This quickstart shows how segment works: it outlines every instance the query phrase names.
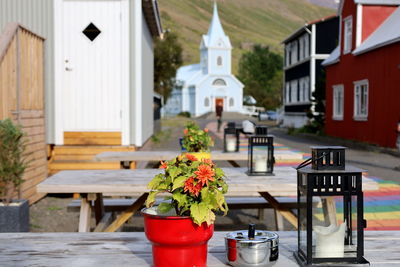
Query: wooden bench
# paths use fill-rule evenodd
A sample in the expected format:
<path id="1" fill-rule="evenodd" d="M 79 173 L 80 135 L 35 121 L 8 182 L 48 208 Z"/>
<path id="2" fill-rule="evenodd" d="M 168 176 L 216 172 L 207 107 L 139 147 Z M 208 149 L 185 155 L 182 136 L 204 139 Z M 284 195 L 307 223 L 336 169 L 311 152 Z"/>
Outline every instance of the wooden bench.
<path id="1" fill-rule="evenodd" d="M 258 209 L 258 218 L 263 221 L 264 218 L 264 209 L 269 209 L 274 208 L 268 201 L 261 197 L 226 197 L 226 199 L 229 209 L 233 210 L 236 209 Z M 119 212 L 124 211 L 128 207 L 132 205 L 136 200 L 135 198 L 128 198 L 124 199 L 118 198 L 103 198 L 104 209 L 106 213 Z M 291 209 L 289 210 L 297 209 L 297 198 L 281 197 L 274 198 L 279 202 L 280 207 L 283 209 Z M 67 207 L 67 211 L 75 211 L 79 212 L 81 204 L 81 200 L 77 199 L 72 201 Z M 283 218 L 281 214 L 275 210 L 275 219 L 278 231 L 283 229 Z M 163 199 L 157 199 L 157 202 L 161 202 Z M 91 204 L 94 206 L 94 203 Z"/>

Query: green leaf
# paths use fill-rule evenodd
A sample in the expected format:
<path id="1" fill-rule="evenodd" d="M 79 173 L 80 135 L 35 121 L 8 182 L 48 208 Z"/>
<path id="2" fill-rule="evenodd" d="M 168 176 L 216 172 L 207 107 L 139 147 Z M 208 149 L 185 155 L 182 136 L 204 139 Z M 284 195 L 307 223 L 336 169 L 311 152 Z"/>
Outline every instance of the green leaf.
<path id="1" fill-rule="evenodd" d="M 148 184 L 148 188 L 151 189 L 159 189 L 158 187 L 160 183 L 164 180 L 164 174 L 160 173 L 161 174 L 157 174 Z"/>
<path id="2" fill-rule="evenodd" d="M 218 168 L 215 168 L 215 174 L 217 177 L 221 177 L 225 176 L 225 175 L 222 169 Z"/>
<path id="3" fill-rule="evenodd" d="M 172 178 L 172 183 L 173 181 L 181 172 L 181 170 L 176 167 L 172 167 L 168 169 L 168 173 L 171 178 Z"/>
<path id="4" fill-rule="evenodd" d="M 214 193 L 210 192 L 209 188 L 205 187 L 201 190 L 201 196 L 202 202 L 206 204 L 210 209 L 219 207 L 216 204 Z"/>
<path id="5" fill-rule="evenodd" d="M 180 208 L 186 205 L 187 203 L 187 195 L 185 194 L 180 193 L 182 192 L 177 191 L 173 193 L 173 199 L 178 203 L 178 207 Z"/>
<path id="6" fill-rule="evenodd" d="M 193 222 L 199 225 L 208 220 L 210 215 L 209 212 L 210 211 L 205 203 L 193 203 L 190 208 L 191 217 L 193 220 Z"/>
<path id="7" fill-rule="evenodd" d="M 168 188 L 168 184 L 164 182 L 163 182 L 161 183 L 160 183 L 156 189 L 157 189 L 161 191 L 166 191 Z"/>
<path id="8" fill-rule="evenodd" d="M 170 203 L 162 202 L 158 207 L 158 211 L 161 213 L 166 213 L 170 211 L 173 207 L 174 206 Z"/>
<path id="9" fill-rule="evenodd" d="M 160 192 L 157 191 L 151 191 L 148 196 L 146 200 L 146 204 L 145 202 L 147 208 L 148 208 L 154 205 L 156 195 Z"/>
<path id="10" fill-rule="evenodd" d="M 174 180 L 173 183 L 172 191 L 174 191 L 176 189 L 184 186 L 184 184 L 188 177 L 186 176 L 180 176 Z"/>

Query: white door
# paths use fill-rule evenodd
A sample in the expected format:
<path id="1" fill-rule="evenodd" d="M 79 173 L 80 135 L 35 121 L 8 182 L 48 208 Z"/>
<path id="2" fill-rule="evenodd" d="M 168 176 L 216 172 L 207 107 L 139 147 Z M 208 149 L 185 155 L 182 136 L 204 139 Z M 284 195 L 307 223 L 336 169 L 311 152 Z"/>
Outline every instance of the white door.
<path id="1" fill-rule="evenodd" d="M 62 5 L 62 24 L 61 43 L 55 45 L 60 45 L 60 54 L 62 58 L 61 84 L 62 126 L 64 132 L 69 131 L 121 131 L 121 67 L 122 63 L 121 56 L 121 2 L 117 0 L 63 0 Z"/>

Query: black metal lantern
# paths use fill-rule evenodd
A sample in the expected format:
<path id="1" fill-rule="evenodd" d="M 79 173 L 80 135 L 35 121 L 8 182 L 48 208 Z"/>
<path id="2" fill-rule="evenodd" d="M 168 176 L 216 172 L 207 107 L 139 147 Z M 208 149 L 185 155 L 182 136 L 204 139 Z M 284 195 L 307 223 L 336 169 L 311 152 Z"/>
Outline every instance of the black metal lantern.
<path id="1" fill-rule="evenodd" d="M 229 122 L 228 125 L 228 127 L 224 129 L 224 152 L 238 152 L 239 150 L 240 141 L 239 138 L 239 132 L 237 128 L 236 130 L 236 124 L 233 122 Z"/>
<path id="2" fill-rule="evenodd" d="M 268 127 L 266 126 L 257 125 L 255 128 L 255 134 L 258 135 L 268 135 Z"/>
<path id="3" fill-rule="evenodd" d="M 248 170 L 247 174 L 252 176 L 257 175 L 273 175 L 274 157 L 273 136 L 269 135 L 253 135 L 248 138 Z"/>
<path id="4" fill-rule="evenodd" d="M 312 166 L 304 167 L 309 164 L 301 164 L 297 169 L 298 197 L 298 250 L 294 253 L 298 263 L 302 266 L 350 266 L 354 265 L 369 266 L 368 262 L 364 259 L 364 229 L 366 225 L 363 214 L 362 170 L 351 166 L 345 166 L 345 147 L 311 147 L 312 153 Z M 313 205 L 316 201 L 323 205 Z"/>

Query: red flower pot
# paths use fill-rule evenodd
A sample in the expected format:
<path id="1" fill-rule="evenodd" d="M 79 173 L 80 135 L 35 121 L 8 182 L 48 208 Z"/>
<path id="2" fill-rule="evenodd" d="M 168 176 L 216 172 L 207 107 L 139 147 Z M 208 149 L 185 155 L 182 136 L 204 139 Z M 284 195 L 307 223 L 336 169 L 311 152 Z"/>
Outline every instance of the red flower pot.
<path id="1" fill-rule="evenodd" d="M 194 224 L 189 216 L 164 216 L 147 214 L 143 209 L 145 234 L 152 244 L 153 261 L 154 267 L 206 267 L 207 263 L 207 242 L 212 237 L 214 229 L 214 225 L 207 226 L 206 222 L 199 226 Z"/>

